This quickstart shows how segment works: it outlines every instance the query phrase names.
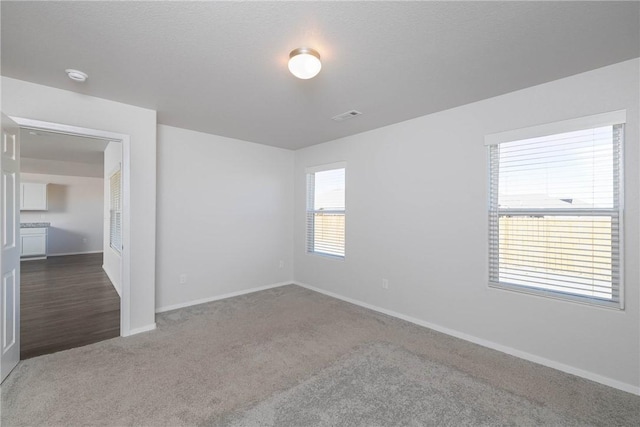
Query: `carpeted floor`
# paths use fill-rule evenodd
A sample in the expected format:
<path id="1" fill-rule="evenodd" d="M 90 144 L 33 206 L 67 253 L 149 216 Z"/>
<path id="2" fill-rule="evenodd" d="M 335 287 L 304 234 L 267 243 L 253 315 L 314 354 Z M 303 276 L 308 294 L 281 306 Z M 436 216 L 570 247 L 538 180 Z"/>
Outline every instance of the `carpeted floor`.
<path id="1" fill-rule="evenodd" d="M 292 285 L 157 315 L 158 330 L 126 338 L 117 338 L 92 345 L 23 361 L 2 385 L 2 426 L 157 425 L 291 426 L 486 425 L 573 425 L 640 426 L 640 397 L 534 364 Z"/>

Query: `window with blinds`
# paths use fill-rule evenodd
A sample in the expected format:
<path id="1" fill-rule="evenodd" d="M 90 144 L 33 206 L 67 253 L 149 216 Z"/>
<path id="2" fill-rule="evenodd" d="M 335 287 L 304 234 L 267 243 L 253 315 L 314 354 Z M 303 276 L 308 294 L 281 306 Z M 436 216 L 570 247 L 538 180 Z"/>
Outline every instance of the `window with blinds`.
<path id="1" fill-rule="evenodd" d="M 540 132 L 543 136 L 510 140 L 508 133 L 489 144 L 490 170 L 489 237 L 489 281 L 492 286 L 517 290 L 594 304 L 622 308 L 621 258 L 622 198 L 622 154 L 624 119 L 620 114 L 608 114 L 556 124 L 546 130 L 568 130 L 548 135 L 540 126 L 518 136 L 530 136 Z"/>
<path id="2" fill-rule="evenodd" d="M 119 253 L 121 252 L 122 244 L 122 225 L 121 192 L 121 170 L 118 170 L 111 175 L 109 188 L 110 192 L 110 247 Z"/>
<path id="3" fill-rule="evenodd" d="M 342 258 L 345 256 L 345 166 L 341 163 L 307 170 L 307 252 Z"/>

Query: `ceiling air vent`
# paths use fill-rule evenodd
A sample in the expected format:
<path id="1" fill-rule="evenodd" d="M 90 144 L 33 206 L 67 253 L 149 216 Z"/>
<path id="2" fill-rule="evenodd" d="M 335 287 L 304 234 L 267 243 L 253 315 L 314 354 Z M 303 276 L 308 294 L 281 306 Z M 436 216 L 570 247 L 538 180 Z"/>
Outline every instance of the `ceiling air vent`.
<path id="1" fill-rule="evenodd" d="M 337 121 L 343 121 L 362 114 L 361 112 L 354 110 L 352 110 L 332 117 L 332 120 Z"/>

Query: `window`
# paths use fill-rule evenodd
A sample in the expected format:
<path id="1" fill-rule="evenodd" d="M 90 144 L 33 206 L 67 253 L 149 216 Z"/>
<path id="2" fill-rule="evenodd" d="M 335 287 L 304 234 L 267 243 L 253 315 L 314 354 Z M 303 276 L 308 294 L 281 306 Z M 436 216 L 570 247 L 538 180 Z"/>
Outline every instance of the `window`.
<path id="1" fill-rule="evenodd" d="M 121 170 L 119 169 L 111 175 L 109 188 L 110 190 L 110 246 L 119 253 L 121 252 L 122 244 L 122 223 L 121 200 Z"/>
<path id="2" fill-rule="evenodd" d="M 345 165 L 341 163 L 317 168 L 307 169 L 307 252 L 320 254 L 342 258 L 345 256 Z"/>
<path id="3" fill-rule="evenodd" d="M 621 261 L 622 195 L 621 161 L 625 115 L 622 111 L 488 136 L 490 164 L 489 244 L 489 281 L 491 286 L 528 292 L 604 306 L 622 307 Z"/>

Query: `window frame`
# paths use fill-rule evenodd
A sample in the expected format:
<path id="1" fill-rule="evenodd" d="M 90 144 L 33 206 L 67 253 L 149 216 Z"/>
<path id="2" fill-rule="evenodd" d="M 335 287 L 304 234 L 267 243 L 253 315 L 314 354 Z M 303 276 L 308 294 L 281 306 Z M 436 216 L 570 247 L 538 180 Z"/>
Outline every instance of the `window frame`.
<path id="1" fill-rule="evenodd" d="M 306 224 L 305 243 L 306 254 L 314 255 L 337 260 L 344 260 L 346 256 L 346 208 L 347 166 L 346 162 L 337 162 L 328 164 L 305 168 L 306 195 L 305 220 Z M 315 174 L 321 172 L 339 169 L 344 169 L 344 181 L 345 205 L 344 209 L 333 210 L 329 211 L 324 210 L 320 211 L 314 209 L 315 189 Z M 320 212 L 325 213 L 343 214 L 344 218 L 343 253 L 342 255 L 333 254 L 315 250 L 315 214 Z M 314 176 L 313 189 L 310 180 L 312 174 Z M 313 222 L 313 228 L 311 225 Z"/>
<path id="2" fill-rule="evenodd" d="M 551 123 L 493 134 L 485 136 L 485 144 L 487 148 L 487 172 L 488 242 L 488 271 L 489 277 L 488 284 L 490 288 L 512 291 L 566 301 L 580 303 L 595 307 L 624 310 L 624 158 L 626 109 Z M 613 218 L 617 214 L 618 221 L 617 246 L 612 245 L 612 249 L 618 249 L 618 270 L 612 269 L 612 274 L 618 272 L 618 299 L 610 300 L 536 287 L 496 281 L 492 279 L 500 265 L 499 244 L 499 237 L 492 237 L 492 232 L 499 232 L 500 209 L 497 202 L 498 192 L 497 174 L 500 170 L 498 165 L 498 171 L 492 170 L 491 147 L 503 143 L 548 136 L 576 131 L 616 125 L 621 125 L 621 135 L 619 139 L 618 182 L 618 197 L 614 201 L 613 207 L 609 209 L 592 208 L 583 210 L 583 215 L 595 215 L 599 212 L 609 215 Z M 557 209 L 536 209 L 536 213 L 546 213 L 550 215 L 558 213 Z M 561 214 L 578 213 L 579 209 L 563 210 Z M 503 214 L 519 211 L 517 209 L 503 209 Z M 530 213 L 532 209 L 523 209 L 522 214 Z"/>

